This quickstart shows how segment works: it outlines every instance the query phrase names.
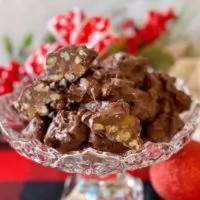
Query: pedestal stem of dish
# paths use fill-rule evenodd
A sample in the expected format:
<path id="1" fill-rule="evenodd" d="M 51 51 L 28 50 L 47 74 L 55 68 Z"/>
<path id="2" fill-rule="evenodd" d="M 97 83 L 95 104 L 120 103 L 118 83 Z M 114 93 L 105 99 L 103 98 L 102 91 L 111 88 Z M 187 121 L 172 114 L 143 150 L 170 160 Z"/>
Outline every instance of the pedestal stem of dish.
<path id="1" fill-rule="evenodd" d="M 141 180 L 133 178 L 133 177 L 127 174 L 125 170 L 124 170 L 117 174 L 106 175 L 100 176 L 99 177 L 95 175 L 77 175 L 73 176 L 69 179 L 66 180 L 65 185 L 65 189 L 62 198 L 62 200 L 114 200 L 143 200 L 143 185 L 141 181 Z"/>

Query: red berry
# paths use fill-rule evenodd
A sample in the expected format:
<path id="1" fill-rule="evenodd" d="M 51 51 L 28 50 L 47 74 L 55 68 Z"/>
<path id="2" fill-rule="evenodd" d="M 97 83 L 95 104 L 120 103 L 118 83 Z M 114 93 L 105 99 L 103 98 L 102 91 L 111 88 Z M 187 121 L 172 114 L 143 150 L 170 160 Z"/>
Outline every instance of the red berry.
<path id="1" fill-rule="evenodd" d="M 14 72 L 18 72 L 21 65 L 20 64 L 20 63 L 14 60 L 10 62 L 8 68 L 9 70 Z"/>
<path id="2" fill-rule="evenodd" d="M 1 73 L 5 70 L 5 67 L 0 67 L 0 75 L 1 77 Z"/>
<path id="3" fill-rule="evenodd" d="M 0 95 L 3 95 L 7 93 L 12 92 L 12 86 L 11 85 L 7 83 L 4 83 L 0 85 Z"/>
<path id="4" fill-rule="evenodd" d="M 133 20 L 134 19 L 129 19 L 125 20 L 123 23 L 122 21 L 121 27 L 122 29 L 126 29 L 133 28 L 135 24 Z"/>
<path id="5" fill-rule="evenodd" d="M 8 69 L 3 69 L 5 70 L 2 70 L 1 75 L 1 80 L 3 80 L 3 81 L 7 79 L 9 77 L 10 71 L 6 70 Z"/>
<path id="6" fill-rule="evenodd" d="M 22 66 L 16 61 L 11 61 L 8 66 L 7 68 L 0 67 L 0 95 L 3 95 L 9 92 L 12 92 L 13 88 L 15 88 L 18 84 L 20 80 L 25 74 L 25 73 Z"/>
<path id="7" fill-rule="evenodd" d="M 55 37 L 56 37 L 59 42 L 65 45 L 68 44 L 84 44 L 88 47 L 93 49 L 97 51 L 102 51 L 106 49 L 108 47 L 115 41 L 116 35 L 111 32 L 110 27 L 110 21 L 109 19 L 105 17 L 99 16 L 88 18 L 87 18 L 85 14 L 81 9 L 74 8 L 69 11 L 69 13 L 66 13 L 56 16 L 50 21 L 49 26 L 50 30 Z M 105 36 L 109 36 L 111 39 L 108 40 Z"/>
<path id="8" fill-rule="evenodd" d="M 177 18 L 177 17 L 173 9 L 171 7 L 167 12 L 165 16 L 165 20 L 176 20 Z"/>
<path id="9" fill-rule="evenodd" d="M 139 47 L 139 43 L 137 43 L 141 40 L 137 39 L 137 37 L 128 37 L 130 38 L 126 38 L 126 42 L 127 46 L 126 47 L 126 51 L 131 54 L 135 54 L 137 52 Z"/>
<path id="10" fill-rule="evenodd" d="M 5 82 L 11 82 L 11 83 L 16 80 L 18 80 L 18 76 L 19 74 L 18 73 L 13 71 L 9 71 L 8 74 L 8 76 L 5 80 Z"/>
<path id="11" fill-rule="evenodd" d="M 166 30 L 167 23 L 171 20 L 174 20 L 176 17 L 172 9 L 168 9 L 167 13 L 163 13 L 151 10 L 149 11 L 147 20 L 144 25 L 140 27 L 135 25 L 134 21 L 129 20 L 122 23 L 121 27 L 123 35 L 125 38 L 127 47 L 127 51 L 134 54 L 135 53 L 144 46 L 152 43 L 162 35 Z"/>

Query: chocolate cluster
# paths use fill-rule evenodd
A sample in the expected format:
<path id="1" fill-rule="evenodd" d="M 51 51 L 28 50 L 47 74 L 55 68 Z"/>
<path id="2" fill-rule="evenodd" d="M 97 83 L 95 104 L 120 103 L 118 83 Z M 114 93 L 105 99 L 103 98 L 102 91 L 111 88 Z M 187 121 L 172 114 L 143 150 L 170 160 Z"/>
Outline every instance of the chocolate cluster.
<path id="1" fill-rule="evenodd" d="M 38 139 L 43 143 L 58 150 L 62 153 L 66 153 L 70 151 L 79 150 L 89 147 L 102 151 L 120 154 L 130 150 L 139 150 L 146 141 L 159 142 L 169 141 L 177 132 L 181 130 L 184 124 L 179 115 L 190 108 L 191 100 L 189 96 L 175 87 L 175 79 L 166 75 L 158 73 L 148 73 L 148 64 L 144 58 L 136 57 L 123 53 L 118 53 L 107 58 L 102 61 L 98 61 L 98 54 L 82 45 L 69 45 L 64 48 L 49 54 L 46 59 L 47 69 L 32 86 L 28 87 L 14 104 L 19 113 L 28 121 L 28 125 L 22 132 L 23 137 Z"/>

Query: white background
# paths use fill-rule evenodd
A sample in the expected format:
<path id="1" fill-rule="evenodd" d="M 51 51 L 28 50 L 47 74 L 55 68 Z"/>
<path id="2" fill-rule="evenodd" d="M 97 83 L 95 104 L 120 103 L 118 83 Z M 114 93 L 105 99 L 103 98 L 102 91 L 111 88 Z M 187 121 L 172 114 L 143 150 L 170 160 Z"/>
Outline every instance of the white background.
<path id="1" fill-rule="evenodd" d="M 146 11 L 150 8 L 154 8 L 163 10 L 172 4 L 178 13 L 182 13 L 185 8 L 187 8 L 187 11 L 192 19 L 191 23 L 184 25 L 184 30 L 193 34 L 193 40 L 200 41 L 200 33 L 197 32 L 198 27 L 195 22 L 200 22 L 200 15 L 196 15 L 194 10 L 200 8 L 200 0 L 189 0 L 191 1 L 183 0 L 0 0 L 0 39 L 2 39 L 3 34 L 9 34 L 14 40 L 16 44 L 18 44 L 24 33 L 30 32 L 34 34 L 35 38 L 35 47 L 42 38 L 46 29 L 46 22 L 55 14 L 69 10 L 72 7 L 77 6 L 83 8 L 90 15 L 97 15 L 114 16 L 112 21 L 114 25 L 115 24 L 125 17 L 128 16 L 132 16 L 135 18 L 144 19 Z M 7 59 L 3 50 L 2 49 L 2 45 L 0 40 L 0 64 L 6 64 Z M 185 2 L 188 2 L 186 6 Z"/>

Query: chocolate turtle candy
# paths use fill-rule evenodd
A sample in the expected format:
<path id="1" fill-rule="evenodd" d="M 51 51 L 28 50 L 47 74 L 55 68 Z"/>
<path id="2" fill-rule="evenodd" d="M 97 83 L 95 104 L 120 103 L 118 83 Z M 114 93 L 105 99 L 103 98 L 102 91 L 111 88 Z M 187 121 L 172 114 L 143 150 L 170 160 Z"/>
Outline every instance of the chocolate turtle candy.
<path id="1" fill-rule="evenodd" d="M 189 109 L 191 104 L 191 100 L 190 96 L 186 94 L 182 91 L 177 89 L 175 85 L 176 79 L 172 77 L 170 77 L 164 74 L 159 74 L 161 73 L 157 74 L 158 78 L 162 81 L 164 90 L 163 93 L 165 90 L 165 92 L 164 96 L 167 92 L 169 94 L 168 97 L 169 98 L 168 101 L 172 100 L 171 101 L 173 105 L 173 109 L 180 113 L 184 111 Z"/>
<path id="2" fill-rule="evenodd" d="M 23 117 L 29 120 L 36 116 L 36 115 L 43 116 L 47 116 L 49 113 L 49 107 L 48 107 L 51 103 L 59 101 L 63 98 L 64 98 L 61 94 L 57 93 L 49 88 L 49 86 L 42 82 L 40 82 L 35 85 L 33 85 L 25 89 L 23 93 L 19 98 L 17 102 L 14 103 L 15 108 L 23 115 Z"/>
<path id="3" fill-rule="evenodd" d="M 58 112 L 56 116 L 53 120 L 49 127 L 45 136 L 44 141 L 45 144 L 58 150 L 59 152 L 64 153 L 75 150 L 79 150 L 82 144 L 86 141 L 87 141 L 88 135 L 89 132 L 87 127 L 82 123 L 80 117 L 78 116 L 76 112 L 70 112 L 62 110 Z"/>
<path id="4" fill-rule="evenodd" d="M 146 131 L 143 136 L 144 141 L 161 142 L 166 142 L 170 141 L 172 137 L 182 129 L 184 125 L 184 123 L 180 118 L 178 114 L 179 113 L 173 112 L 171 113 L 163 113 L 159 114 L 157 118 L 152 122 L 147 125 L 146 130 Z"/>
<path id="5" fill-rule="evenodd" d="M 128 104 L 122 101 L 118 101 L 118 102 L 111 103 L 103 109 L 96 113 L 90 118 L 89 123 L 92 132 L 103 137 L 105 137 L 110 140 L 116 142 L 118 142 L 130 148 L 131 149 L 136 150 L 140 149 L 142 143 L 139 136 L 141 128 L 140 124 L 140 120 L 136 117 L 132 115 L 128 112 L 129 107 Z"/>
<path id="6" fill-rule="evenodd" d="M 155 118 L 158 111 L 158 108 L 159 106 L 155 98 L 151 93 L 139 90 L 140 89 L 135 89 L 133 93 L 132 94 L 131 109 L 131 113 L 135 116 L 139 118 L 141 120 L 151 120 Z"/>
<path id="7" fill-rule="evenodd" d="M 161 109 L 166 111 L 166 105 L 164 109 L 162 103 L 166 102 L 163 104 L 168 105 L 168 110 L 172 109 L 180 113 L 184 111 L 189 109 L 191 104 L 191 100 L 190 96 L 186 94 L 182 91 L 177 89 L 175 85 L 176 79 L 165 74 L 157 73 L 152 73 L 154 74 L 147 75 L 145 83 L 145 90 L 149 92 L 158 102 L 161 106 L 160 105 Z"/>
<path id="8" fill-rule="evenodd" d="M 70 83 L 74 82 L 84 74 L 89 69 L 90 65 L 94 60 L 97 56 L 96 52 L 87 48 L 83 45 L 69 45 L 55 52 L 48 54 L 46 61 L 47 69 L 43 77 L 42 76 L 42 80 L 47 82 L 49 83 L 58 81 L 62 79 L 62 78 L 66 79 Z"/>
<path id="9" fill-rule="evenodd" d="M 106 70 L 106 73 L 115 74 L 115 77 L 119 77 L 127 79 L 134 82 L 136 86 L 137 85 L 141 83 L 142 83 L 147 73 L 147 63 L 146 59 L 139 57 L 135 57 L 125 53 L 118 53 L 111 56 L 102 62 L 101 65 L 104 70 Z"/>

